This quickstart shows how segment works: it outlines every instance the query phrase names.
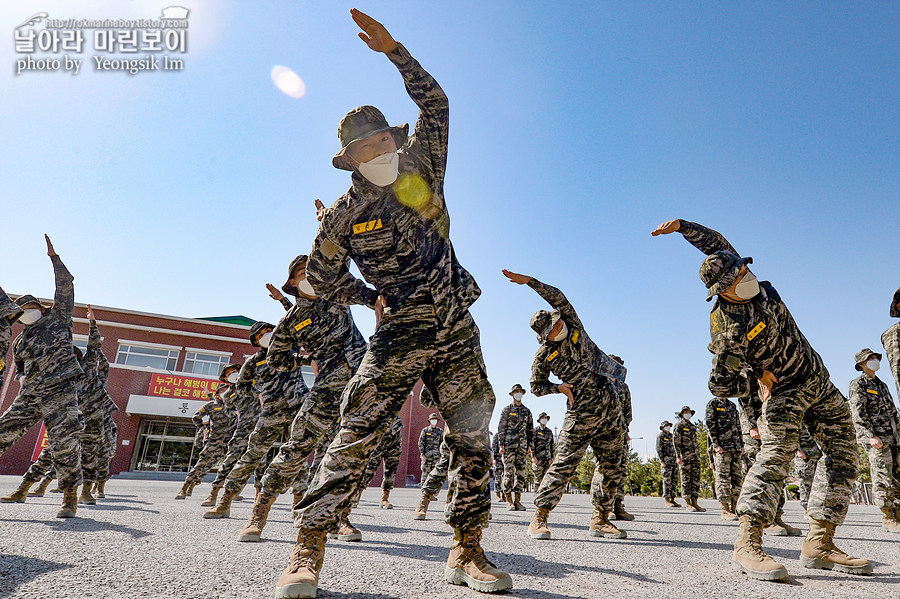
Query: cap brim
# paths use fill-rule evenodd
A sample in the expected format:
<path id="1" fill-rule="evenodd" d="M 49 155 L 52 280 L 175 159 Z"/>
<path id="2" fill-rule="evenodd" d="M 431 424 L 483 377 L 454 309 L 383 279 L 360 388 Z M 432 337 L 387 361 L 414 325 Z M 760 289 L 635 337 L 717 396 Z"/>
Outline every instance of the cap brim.
<path id="1" fill-rule="evenodd" d="M 338 169 L 352 171 L 353 169 L 347 162 L 344 155 L 351 145 L 372 135 L 385 131 L 392 131 L 395 137 L 395 141 L 398 148 L 404 145 L 408 139 L 409 123 L 399 126 L 391 126 L 373 131 L 364 136 L 350 141 L 335 154 L 332 160 L 333 166 Z"/>

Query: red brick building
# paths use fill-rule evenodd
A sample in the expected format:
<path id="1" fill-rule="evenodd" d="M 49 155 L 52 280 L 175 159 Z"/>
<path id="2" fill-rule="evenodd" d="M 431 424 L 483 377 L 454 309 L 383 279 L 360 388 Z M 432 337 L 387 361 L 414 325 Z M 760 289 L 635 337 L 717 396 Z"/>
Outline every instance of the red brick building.
<path id="1" fill-rule="evenodd" d="M 186 472 L 196 459 L 197 450 L 192 446 L 195 430 L 190 418 L 205 400 L 205 389 L 214 387 L 222 367 L 229 362 L 240 363 L 256 351 L 249 342 L 249 329 L 254 321 L 243 316 L 196 319 L 140 312 L 117 308 L 93 306 L 103 340 L 102 349 L 110 363 L 108 391 L 120 410 L 114 415 L 118 428 L 117 452 L 111 466 L 112 474 L 129 471 Z M 428 410 L 418 403 L 418 386 L 400 412 L 404 422 L 403 451 L 395 482 L 400 487 L 420 482 L 421 474 L 417 441 L 420 430 L 427 425 Z M 38 423 L 0 458 L 0 474 L 22 475 L 34 459 L 42 427 Z M 10 406 L 19 391 L 11 349 L 6 362 L 10 364 L 0 388 L 0 414 Z M 88 325 L 85 304 L 76 304 L 74 320 L 74 343 L 85 349 L 87 341 Z M 312 367 L 303 373 L 308 384 L 312 385 L 315 375 Z M 371 484 L 381 484 L 380 468 Z M 16 323 L 13 336 L 20 332 L 22 325 Z"/>

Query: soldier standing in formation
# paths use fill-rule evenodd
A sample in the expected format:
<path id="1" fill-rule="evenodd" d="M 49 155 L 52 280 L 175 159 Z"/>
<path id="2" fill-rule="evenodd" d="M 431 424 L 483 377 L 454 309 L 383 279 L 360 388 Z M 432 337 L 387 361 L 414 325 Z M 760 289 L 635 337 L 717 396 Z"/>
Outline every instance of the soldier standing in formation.
<path id="1" fill-rule="evenodd" d="M 443 429 L 438 427 L 439 418 L 437 413 L 431 413 L 428 418 L 430 424 L 421 430 L 418 440 L 418 448 L 420 455 L 420 462 L 421 468 L 420 483 L 424 485 L 425 480 L 440 458 L 440 450 L 443 440 Z"/>
<path id="2" fill-rule="evenodd" d="M 174 499 L 182 500 L 191 495 L 194 488 L 199 485 L 203 478 L 224 456 L 227 448 L 227 444 L 238 422 L 238 414 L 232 407 L 233 390 L 229 384 L 219 384 L 215 391 L 207 394 L 210 399 L 198 409 L 192 418 L 193 423 L 198 427 L 205 423 L 209 425 L 209 432 L 203 449 L 200 453 L 194 466 L 187 474 L 183 486 Z"/>
<path id="3" fill-rule="evenodd" d="M 591 340 L 574 308 L 561 291 L 532 277 L 504 270 L 503 274 L 515 284 L 527 284 L 553 307 L 553 311 L 539 310 L 531 318 L 531 327 L 537 334 L 541 346 L 536 353 L 532 367 L 531 390 L 538 397 L 558 392 L 566 395 L 568 409 L 558 441 L 557 452 L 535 495 L 536 512 L 529 526 L 529 535 L 536 539 L 549 539 L 551 535 L 547 522 L 550 512 L 558 503 L 588 446 L 592 448 L 596 464 L 591 486 L 592 501 L 594 508 L 589 528 L 591 536 L 625 539 L 626 533 L 609 522 L 621 477 L 620 465 L 625 435 L 619 400 L 610 379 L 624 380 L 626 369 L 607 355 Z M 548 381 L 551 373 L 564 382 L 558 385 Z"/>
<path id="4" fill-rule="evenodd" d="M 673 442 L 672 427 L 672 423 L 666 420 L 661 423 L 659 427 L 661 432 L 658 434 L 656 442 L 656 452 L 660 462 L 662 482 L 662 489 L 666 507 L 681 507 L 676 501 L 678 479 L 677 458 Z"/>
<path id="5" fill-rule="evenodd" d="M 444 484 L 447 480 L 450 460 L 450 449 L 445 440 L 440 444 L 440 452 L 439 457 L 431 471 L 422 477 L 420 502 L 415 511 L 413 517 L 416 520 L 425 520 L 429 503 L 436 498 Z M 448 503 L 451 496 L 452 491 L 448 490 L 447 499 Z"/>
<path id="6" fill-rule="evenodd" d="M 613 513 L 616 520 L 633 521 L 635 517 L 625 510 L 624 502 L 626 485 L 628 478 L 627 466 L 631 451 L 629 429 L 633 416 L 631 392 L 626 382 L 613 379 L 612 383 L 619 401 L 622 414 L 623 427 L 625 431 L 623 450 L 620 464 L 621 478 L 616 496 Z M 610 354 L 611 358 L 624 367 L 624 361 L 618 356 Z"/>
<path id="7" fill-rule="evenodd" d="M 882 356 L 867 348 L 855 353 L 855 369 L 864 373 L 851 382 L 849 397 L 850 407 L 856 431 L 857 442 L 867 451 L 876 504 L 883 513 L 882 526 L 885 531 L 900 534 L 900 446 L 900 416 L 887 385 L 876 376 Z"/>
<path id="8" fill-rule="evenodd" d="M 773 521 L 790 464 L 799 445 L 799 426 L 804 419 L 826 454 L 815 480 L 809 503 L 810 530 L 801 550 L 801 564 L 808 568 L 832 569 L 855 574 L 869 574 L 873 568 L 868 561 L 848 556 L 833 543 L 836 527 L 844 521 L 857 471 L 857 455 L 853 440 L 853 427 L 847 402 L 831 381 L 820 356 L 811 347 L 771 283 L 759 282 L 747 266 L 753 259 L 741 257 L 720 233 L 686 220 L 673 220 L 661 224 L 652 235 L 681 232 L 685 239 L 707 255 L 699 273 L 708 290 L 707 301 L 719 296 L 711 311 L 709 351 L 714 354 L 709 390 L 718 397 L 747 397 L 757 389 L 762 400 L 761 435 L 762 446 L 755 462 L 746 476 L 738 504 L 740 528 L 732 559 L 732 567 L 756 579 L 773 580 L 787 578 L 787 570 L 762 550 L 762 529 Z"/>
<path id="9" fill-rule="evenodd" d="M 534 432 L 532 444 L 532 460 L 535 484 L 535 490 L 539 487 L 544 476 L 549 468 L 555 454 L 555 445 L 556 447 L 553 431 L 547 427 L 550 417 L 543 411 L 538 418 L 538 425 L 534 428 Z"/>
<path id="10" fill-rule="evenodd" d="M 238 415 L 238 422 L 227 444 L 226 453 L 218 469 L 217 475 L 213 482 L 210 494 L 200 505 L 204 507 L 208 507 L 216 505 L 218 493 L 238 459 L 245 450 L 247 439 L 255 424 L 259 409 L 259 402 L 250 394 L 245 393 L 236 385 L 241 367 L 239 364 L 226 364 L 218 376 L 220 383 L 231 385 L 233 390 L 233 406 Z"/>
<path id="11" fill-rule="evenodd" d="M 690 421 L 696 412 L 688 406 L 684 406 L 676 415 L 678 419 L 674 426 L 673 441 L 676 457 L 676 462 L 680 468 L 682 495 L 686 503 L 686 510 L 693 512 L 705 512 L 705 508 L 700 507 L 697 501 L 699 496 L 700 484 L 701 460 L 697 436 L 697 426 Z"/>
<path id="12" fill-rule="evenodd" d="M 705 420 L 713 453 L 713 466 L 716 486 L 717 498 L 721 505 L 721 519 L 730 521 L 738 519 L 735 511 L 743 479 L 741 460 L 743 446 L 739 414 L 736 405 L 726 398 L 718 397 L 707 403 Z"/>
<path id="13" fill-rule="evenodd" d="M 514 384 L 509 394 L 513 397 L 513 402 L 505 407 L 501 412 L 497 435 L 504 466 L 503 490 L 508 511 L 525 511 L 526 509 L 521 503 L 521 494 L 524 490 L 527 456 L 531 451 L 533 432 L 533 418 L 531 412 L 522 402 L 525 392 L 524 388 L 519 384 Z"/>
<path id="14" fill-rule="evenodd" d="M 799 447 L 794 459 L 794 465 L 799 483 L 799 492 L 800 502 L 804 512 L 804 519 L 807 515 L 808 500 L 812 490 L 813 481 L 818 462 L 822 456 L 822 452 L 805 423 L 803 423 L 800 430 Z"/>
<path id="15" fill-rule="evenodd" d="M 367 488 L 379 466 L 383 463 L 382 496 L 380 503 L 380 509 L 392 509 L 393 507 L 389 500 L 390 493 L 394 486 L 394 480 L 401 456 L 402 451 L 403 425 L 402 419 L 397 416 L 383 435 L 378 445 L 370 458 L 359 483 L 355 503 L 358 503 L 363 491 Z"/>

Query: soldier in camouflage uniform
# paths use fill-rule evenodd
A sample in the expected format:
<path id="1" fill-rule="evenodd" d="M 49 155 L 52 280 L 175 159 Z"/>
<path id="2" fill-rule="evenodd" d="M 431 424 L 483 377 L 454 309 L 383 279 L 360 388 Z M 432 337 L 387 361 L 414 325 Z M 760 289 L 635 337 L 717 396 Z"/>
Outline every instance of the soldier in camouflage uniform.
<path id="1" fill-rule="evenodd" d="M 105 498 L 105 485 L 110 477 L 110 464 L 116 453 L 117 447 L 117 427 L 113 415 L 119 409 L 110 397 L 104 407 L 104 448 L 103 457 L 98 468 L 98 478 L 95 488 L 95 492 L 98 498 Z"/>
<path id="2" fill-rule="evenodd" d="M 881 339 L 890 368 L 893 375 L 898 393 L 900 396 L 900 321 L 887 329 L 882 335 Z M 892 318 L 900 318 L 900 289 L 897 289 L 894 294 L 892 300 L 889 313 Z"/>
<path id="3" fill-rule="evenodd" d="M 719 397 L 711 400 L 707 405 L 705 419 L 713 455 L 712 461 L 716 485 L 716 494 L 722 508 L 721 515 L 722 520 L 738 520 L 735 511 L 743 479 L 741 456 L 743 452 L 743 445 L 738 408 L 727 398 Z"/>
<path id="4" fill-rule="evenodd" d="M 876 505 L 880 508 L 883 514 L 882 526 L 885 531 L 900 534 L 900 465 L 900 416 L 891 396 L 888 386 L 876 376 L 875 372 L 880 368 L 881 355 L 867 348 L 855 354 L 855 369 L 864 373 L 851 382 L 849 397 L 850 407 L 856 430 L 857 442 L 862 445 L 868 455 Z"/>
<path id="5" fill-rule="evenodd" d="M 182 488 L 174 498 L 178 500 L 184 499 L 192 494 L 193 489 L 202 482 L 203 477 L 224 457 L 227 448 L 227 444 L 238 422 L 238 414 L 232 407 L 234 393 L 231 384 L 219 384 L 215 391 L 208 393 L 209 400 L 193 414 L 192 421 L 196 426 L 200 426 L 204 421 L 208 423 L 210 430 L 204 448 L 200 453 L 194 466 L 188 473 Z"/>
<path id="6" fill-rule="evenodd" d="M 292 488 L 295 503 L 299 502 L 306 491 L 321 462 L 328 447 L 339 431 L 340 427 L 340 418 L 332 426 L 326 434 L 322 436 L 315 448 L 315 455 L 312 461 L 304 464 L 294 481 Z M 277 456 L 277 450 L 273 458 Z M 357 506 L 353 504 L 353 509 Z"/>
<path id="7" fill-rule="evenodd" d="M 12 331 L 12 324 L 22 315 L 23 311 L 19 305 L 12 301 L 4 291 L 0 287 L 0 386 L 4 380 L 6 368 L 6 359 L 9 349 Z"/>
<path id="8" fill-rule="evenodd" d="M 538 418 L 538 426 L 534 427 L 534 432 L 532 446 L 532 459 L 535 482 L 535 490 L 538 488 L 552 461 L 555 454 L 555 442 L 553 431 L 546 425 L 549 423 L 550 417 L 543 411 Z"/>
<path id="9" fill-rule="evenodd" d="M 228 442 L 225 456 L 219 466 L 216 477 L 213 482 L 210 494 L 200 505 L 204 507 L 215 506 L 219 491 L 223 486 L 226 478 L 246 449 L 249 436 L 256 424 L 261 407 L 258 400 L 254 396 L 237 385 L 242 365 L 231 363 L 224 366 L 218 377 L 221 383 L 232 385 L 234 392 L 232 404 L 238 415 L 238 422 Z"/>
<path id="10" fill-rule="evenodd" d="M 503 501 L 502 483 L 504 476 L 504 472 L 502 456 L 500 453 L 499 442 L 499 437 L 494 433 L 491 443 L 491 448 L 493 468 L 494 478 L 494 489 L 498 501 Z"/>
<path id="11" fill-rule="evenodd" d="M 402 441 L 403 423 L 401 418 L 397 415 L 390 427 L 383 435 L 371 457 L 364 471 L 359 483 L 356 499 L 357 503 L 362 493 L 371 481 L 379 465 L 383 464 L 382 496 L 380 504 L 381 509 L 392 509 L 393 505 L 389 501 L 390 492 L 394 486 L 394 481 L 402 450 Z"/>
<path id="12" fill-rule="evenodd" d="M 429 425 L 421 430 L 418 440 L 418 448 L 420 455 L 421 469 L 420 483 L 423 484 L 428 475 L 435 466 L 440 456 L 440 450 L 443 440 L 443 429 L 438 426 L 439 420 L 437 412 L 429 414 Z"/>
<path id="13" fill-rule="evenodd" d="M 677 462 L 671 429 L 673 425 L 668 421 L 663 421 L 660 425 L 660 432 L 657 437 L 656 444 L 656 451 L 660 461 L 662 482 L 662 490 L 666 507 L 681 507 L 676 501 L 678 478 Z"/>
<path id="14" fill-rule="evenodd" d="M 527 284 L 553 307 L 553 311 L 539 310 L 531 318 L 531 328 L 536 332 L 540 345 L 532 364 L 531 391 L 539 397 L 553 393 L 563 393 L 568 399 L 566 416 L 557 443 L 557 452 L 535 495 L 536 513 L 529 526 L 529 535 L 536 539 L 549 539 L 551 534 L 547 522 L 549 514 L 558 503 L 588 446 L 592 448 L 596 462 L 591 487 L 592 501 L 594 508 L 589 528 L 591 536 L 625 539 L 626 533 L 609 522 L 621 477 L 620 466 L 625 434 L 620 404 L 612 380 L 624 381 L 626 369 L 606 354 L 591 340 L 574 308 L 561 291 L 532 277 L 504 270 L 503 274 L 516 284 Z M 548 381 L 551 373 L 564 382 L 558 385 Z"/>
<path id="15" fill-rule="evenodd" d="M 409 95 L 421 110 L 412 136 L 406 127 L 390 127 L 378 109 L 367 105 L 349 112 L 338 129 L 343 148 L 332 160 L 336 167 L 353 171 L 351 189 L 325 213 L 309 259 L 308 274 L 313 287 L 322 298 L 345 304 L 362 304 L 383 311 L 383 319 L 371 339 L 365 359 L 342 395 L 342 426 L 337 440 L 330 446 L 310 489 L 295 509 L 295 523 L 301 531 L 289 565 L 277 584 L 277 597 L 309 596 L 316 588 L 324 554 L 325 533 L 351 503 L 354 486 L 378 440 L 420 377 L 436 398 L 448 429 L 446 440 L 451 449 L 450 470 L 460 475 L 446 512 L 447 522 L 454 530 L 454 540 L 444 573 L 447 581 L 490 592 L 511 588 L 511 578 L 491 565 L 480 546 L 481 530 L 487 523 L 490 505 L 488 425 L 495 399 L 486 374 L 477 327 L 467 309 L 481 293 L 473 278 L 458 262 L 449 239 L 449 217 L 443 197 L 443 181 L 446 164 L 449 117 L 447 98 L 437 83 L 377 21 L 354 9 L 351 16 L 364 31 L 360 36 L 373 50 L 385 53 L 402 75 Z M 353 260 L 373 289 L 350 274 L 348 261 Z"/>
<path id="16" fill-rule="evenodd" d="M 676 462 L 679 466 L 681 477 L 682 495 L 686 503 L 686 510 L 693 512 L 702 512 L 706 511 L 697 502 L 699 494 L 700 482 L 701 460 L 697 437 L 697 426 L 689 420 L 696 414 L 689 406 L 684 406 L 681 411 L 676 413 L 678 419 L 675 423 L 673 434 L 673 443 L 676 455 Z"/>
<path id="17" fill-rule="evenodd" d="M 804 511 L 804 518 L 807 514 L 808 502 L 811 491 L 815 473 L 819 460 L 822 456 L 822 452 L 805 423 L 800 426 L 799 447 L 794 459 L 794 465 L 799 483 L 799 491 L 800 501 Z"/>
<path id="18" fill-rule="evenodd" d="M 626 382 L 614 380 L 613 385 L 621 406 L 623 425 L 625 430 L 624 445 L 620 465 L 621 479 L 616 496 L 613 513 L 616 520 L 633 521 L 635 517 L 625 510 L 624 502 L 626 485 L 628 479 L 627 466 L 631 450 L 629 428 L 633 417 L 631 392 Z M 624 367 L 624 361 L 617 355 L 609 355 L 614 360 Z"/>
<path id="19" fill-rule="evenodd" d="M 506 406 L 501 412 L 497 434 L 499 440 L 500 452 L 503 457 L 504 471 L 503 489 L 508 511 L 525 511 L 526 509 L 521 503 L 521 494 L 524 490 L 527 454 L 530 454 L 533 435 L 533 417 L 531 411 L 521 402 L 526 390 L 519 384 L 514 384 L 509 394 L 513 397 L 513 403 Z"/>
<path id="20" fill-rule="evenodd" d="M 423 476 L 421 498 L 413 517 L 416 520 L 426 520 L 427 509 L 431 501 L 436 498 L 444 484 L 447 480 L 450 460 L 450 447 L 444 440 L 440 446 L 440 450 L 439 458 L 430 472 Z M 447 501 L 452 497 L 452 490 L 448 490 Z"/>
<path id="21" fill-rule="evenodd" d="M 84 427 L 78 407 L 76 383 L 84 375 L 72 346 L 72 317 L 74 309 L 74 279 L 54 250 L 49 238 L 45 235 L 47 248 L 54 270 L 56 287 L 53 307 L 46 310 L 34 296 L 26 295 L 17 298 L 16 302 L 23 312 L 18 318 L 26 326 L 12 344 L 17 375 L 24 377 L 19 394 L 10 406 L 0 417 L 0 456 L 42 418 L 46 426 L 49 448 L 57 468 L 60 489 L 64 492 L 63 504 L 56 517 L 73 517 L 77 509 L 77 489 L 82 480 L 80 434 Z M 29 489 L 23 485 L 13 495 L 16 501 L 24 501 Z"/>
<path id="22" fill-rule="evenodd" d="M 715 396 L 746 398 L 757 388 L 763 402 L 759 425 L 762 445 L 756 461 L 745 478 L 738 506 L 741 526 L 732 559 L 732 568 L 762 580 L 787 578 L 787 570 L 762 550 L 762 528 L 774 520 L 783 484 L 798 446 L 800 424 L 804 419 L 824 451 L 823 468 L 817 471 L 809 504 L 810 529 L 800 553 L 803 567 L 831 569 L 857 574 L 871 573 L 872 566 L 865 560 L 850 557 L 834 545 L 833 535 L 846 515 L 853 483 L 857 475 L 857 456 L 848 404 L 830 379 L 821 358 L 805 338 L 776 290 L 769 282 L 758 282 L 747 266 L 753 259 L 741 257 L 720 233 L 689 221 L 675 220 L 660 224 L 653 236 L 680 231 L 687 241 L 708 255 L 699 273 L 708 290 L 707 301 L 719 296 L 711 311 L 709 351 L 715 355 L 708 387 Z"/>

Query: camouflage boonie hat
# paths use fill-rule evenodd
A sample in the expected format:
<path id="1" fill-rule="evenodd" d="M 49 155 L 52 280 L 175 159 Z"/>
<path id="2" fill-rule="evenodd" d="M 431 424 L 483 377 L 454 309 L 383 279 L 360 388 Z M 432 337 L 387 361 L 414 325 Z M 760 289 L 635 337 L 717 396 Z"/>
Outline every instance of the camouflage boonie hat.
<path id="1" fill-rule="evenodd" d="M 624 366 L 624 360 L 620 357 L 616 355 L 610 354 L 608 356 L 619 364 Z"/>
<path id="2" fill-rule="evenodd" d="M 252 326 L 250 330 L 249 336 L 250 340 L 252 346 L 257 347 L 261 347 L 256 340 L 256 336 L 262 331 L 267 328 L 274 330 L 274 326 L 266 322 L 261 321 L 257 321 Z"/>
<path id="3" fill-rule="evenodd" d="M 28 294 L 19 296 L 15 301 L 15 302 L 19 307 L 23 308 L 29 304 L 37 304 L 44 308 L 43 304 L 35 296 Z"/>
<path id="4" fill-rule="evenodd" d="M 742 258 L 733 252 L 726 250 L 719 250 L 706 258 L 700 266 L 700 277 L 708 289 L 707 301 L 733 285 L 742 266 L 753 262 L 752 258 Z"/>
<path id="5" fill-rule="evenodd" d="M 0 304 L 0 318 L 6 318 L 11 323 L 17 319 L 24 312 L 16 302 L 12 301 L 6 301 L 1 303 Z"/>
<path id="6" fill-rule="evenodd" d="M 539 342 L 545 342 L 549 333 L 552 329 L 554 319 L 558 319 L 560 316 L 559 310 L 548 311 L 544 310 L 539 310 L 531 317 L 530 326 L 537 334 Z"/>
<path id="7" fill-rule="evenodd" d="M 344 159 L 344 155 L 350 145 L 375 133 L 390 130 L 398 148 L 404 145 L 408 137 L 409 124 L 391 127 L 381 111 L 373 106 L 365 105 L 356 108 L 347 113 L 340 123 L 338 129 L 338 136 L 342 146 L 341 150 L 334 156 L 332 162 L 334 167 L 343 170 L 353 170 Z"/>
<path id="8" fill-rule="evenodd" d="M 437 413 L 431 413 L 428 418 L 430 420 L 435 419 L 439 419 L 439 417 Z"/>
<path id="9" fill-rule="evenodd" d="M 696 412 L 693 410 L 688 406 L 683 406 L 681 410 L 675 413 L 677 417 L 681 417 L 681 416 L 685 411 L 689 411 L 691 412 L 691 416 L 695 415 Z"/>
<path id="10" fill-rule="evenodd" d="M 224 366 L 218 378 L 222 383 L 227 383 L 227 375 L 226 373 L 230 370 L 235 370 L 240 371 L 242 366 L 238 364 L 233 363 L 229 363 Z"/>
<path id="11" fill-rule="evenodd" d="M 308 260 L 308 255 L 299 255 L 291 261 L 288 270 L 288 279 L 280 289 L 286 293 L 294 297 L 299 297 L 299 293 L 296 287 L 290 283 L 290 280 L 293 276 L 294 270 L 301 266 L 306 264 Z"/>
<path id="12" fill-rule="evenodd" d="M 855 354 L 855 369 L 858 371 L 862 371 L 861 364 L 869 360 L 870 357 L 874 356 L 880 361 L 882 358 L 882 354 L 875 352 L 869 348 L 865 348 Z"/>
<path id="13" fill-rule="evenodd" d="M 662 430 L 667 426 L 672 426 L 674 425 L 670 422 L 666 420 L 665 420 L 660 424 L 659 429 Z"/>
<path id="14" fill-rule="evenodd" d="M 526 390 L 519 384 L 514 384 L 511 389 L 509 393 L 511 396 L 517 392 L 521 392 L 526 393 Z"/>
<path id="15" fill-rule="evenodd" d="M 541 412 L 539 416 L 538 417 L 538 421 L 539 421 L 544 418 L 550 419 L 549 415 L 545 412 Z"/>

